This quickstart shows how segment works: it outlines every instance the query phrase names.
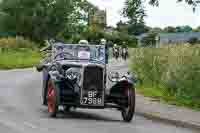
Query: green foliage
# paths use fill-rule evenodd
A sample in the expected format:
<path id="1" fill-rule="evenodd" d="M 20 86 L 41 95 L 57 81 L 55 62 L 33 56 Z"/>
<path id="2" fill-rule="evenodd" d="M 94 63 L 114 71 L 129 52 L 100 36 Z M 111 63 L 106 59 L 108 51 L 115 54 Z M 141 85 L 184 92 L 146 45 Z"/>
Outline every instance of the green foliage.
<path id="1" fill-rule="evenodd" d="M 200 74 L 199 69 L 200 71 L 199 59 L 200 61 L 200 48 L 197 46 L 191 46 L 188 45 L 184 46 L 165 47 L 161 48 L 147 48 L 133 49 L 130 53 L 132 54 L 129 63 L 130 69 L 138 74 L 140 86 L 145 86 L 145 87 L 154 89 L 153 91 L 159 90 L 159 94 L 162 93 L 161 97 L 167 101 L 175 101 L 179 104 L 184 105 L 195 107 L 200 107 L 200 103 L 196 101 L 200 101 L 200 89 L 199 91 L 200 86 L 199 82 Z M 146 90 L 143 91 L 147 92 Z"/>
<path id="2" fill-rule="evenodd" d="M 162 28 L 156 27 L 155 28 L 151 28 L 150 31 L 151 32 L 155 33 L 159 33 L 163 32 Z"/>
<path id="3" fill-rule="evenodd" d="M 21 68 L 32 67 L 32 66 L 37 64 L 41 58 L 41 56 L 38 50 L 39 45 L 29 40 L 24 39 L 21 37 L 14 38 L 10 37 L 6 38 L 0 38 L 0 69 L 10 69 Z"/>
<path id="4" fill-rule="evenodd" d="M 146 27 L 144 22 L 144 18 L 146 15 L 143 5 L 143 2 L 140 0 L 126 0 L 125 2 L 125 6 L 122 13 L 123 15 L 124 16 L 128 18 L 127 26 L 125 28 L 129 29 L 128 30 L 128 33 L 132 35 L 139 35 L 146 32 L 147 31 L 148 31 L 147 27 Z M 120 23 L 117 25 L 120 26 Z M 120 28 L 121 27 L 117 28 L 120 29 Z"/>
<path id="5" fill-rule="evenodd" d="M 200 44 L 200 40 L 198 38 L 194 37 L 193 37 L 189 39 L 188 42 L 188 43 L 193 45 L 198 44 Z"/>
<path id="6" fill-rule="evenodd" d="M 129 25 L 128 24 L 121 21 L 120 20 L 117 24 L 116 30 L 119 32 L 128 33 Z"/>
<path id="7" fill-rule="evenodd" d="M 125 6 L 123 10 L 123 15 L 129 19 L 129 23 L 135 24 L 139 23 L 143 23 L 144 22 L 144 18 L 146 15 L 144 9 L 143 4 L 141 0 L 126 0 L 125 2 Z"/>
<path id="8" fill-rule="evenodd" d="M 188 26 L 177 26 L 176 28 L 176 32 L 192 32 L 193 28 L 192 30 L 192 27 Z"/>
<path id="9" fill-rule="evenodd" d="M 0 69 L 9 69 L 24 68 L 31 67 L 39 63 L 40 58 L 41 60 L 41 55 L 36 51 L 27 50 L 21 51 L 17 51 L 13 50 L 5 53 L 0 52 Z"/>
<path id="10" fill-rule="evenodd" d="M 200 26 L 196 27 L 198 28 L 193 29 L 193 32 L 200 32 Z"/>
<path id="11" fill-rule="evenodd" d="M 14 37 L 10 37 L 6 38 L 0 38 L 0 48 L 1 48 L 7 51 L 10 50 L 14 50 L 27 49 L 32 50 L 37 49 L 38 46 L 39 48 L 39 44 L 37 44 L 29 40 L 23 39 L 25 38 L 20 37 L 12 38 Z"/>
<path id="12" fill-rule="evenodd" d="M 176 33 L 176 28 L 171 26 L 167 26 L 169 27 L 165 27 L 163 31 L 167 33 Z"/>
<path id="13" fill-rule="evenodd" d="M 198 3 L 199 0 L 175 0 L 179 2 L 184 2 L 189 5 L 193 5 L 191 6 L 196 7 Z M 156 6 L 160 5 L 159 4 L 159 0 L 149 0 L 149 4 Z"/>
<path id="14" fill-rule="evenodd" d="M 80 1 L 80 0 L 71 1 L 67 0 L 36 0 L 38 1 L 32 0 L 2 0 L 1 4 L 0 5 L 1 12 L 5 13 L 4 14 L 1 23 L 3 26 L 2 30 L 4 31 L 8 31 L 13 32 L 20 36 L 31 39 L 31 40 L 40 41 L 49 38 L 57 36 L 58 33 L 70 27 L 67 26 L 74 26 L 80 18 L 82 16 L 80 12 L 81 10 L 78 9 Z"/>

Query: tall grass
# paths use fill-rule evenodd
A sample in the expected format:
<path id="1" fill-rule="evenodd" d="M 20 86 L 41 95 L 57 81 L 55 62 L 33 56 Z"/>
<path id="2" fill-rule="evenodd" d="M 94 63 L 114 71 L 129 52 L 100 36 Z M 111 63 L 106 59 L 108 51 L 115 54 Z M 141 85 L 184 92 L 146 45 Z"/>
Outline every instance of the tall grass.
<path id="1" fill-rule="evenodd" d="M 129 63 L 130 69 L 138 74 L 139 80 L 139 84 L 144 87 L 153 89 L 155 88 L 161 92 L 163 97 L 173 97 L 178 103 L 197 108 L 200 108 L 200 46 L 178 45 L 180 46 L 175 46 L 156 48 L 143 48 L 133 49 L 130 51 L 131 55 Z"/>
<path id="2" fill-rule="evenodd" d="M 19 68 L 23 68 L 32 67 L 32 66 L 37 64 L 38 62 L 39 64 L 40 57 L 41 57 L 39 53 L 36 51 L 27 51 L 27 50 L 23 52 L 15 51 L 11 51 L 4 53 L 0 53 L 0 69 L 8 69 Z"/>
<path id="3" fill-rule="evenodd" d="M 39 52 L 38 51 L 37 44 L 28 40 L 26 40 L 22 38 L 12 38 L 8 37 L 10 38 L 0 38 L 0 69 L 5 69 L 22 68 L 31 67 L 39 62 L 41 56 Z"/>
<path id="4" fill-rule="evenodd" d="M 25 39 L 21 37 L 13 38 L 14 37 L 10 37 L 6 38 L 0 38 L 0 48 L 2 48 L 8 50 L 18 50 L 23 48 L 27 49 L 31 49 L 32 50 L 37 48 L 38 44 L 35 43 L 29 40 Z"/>

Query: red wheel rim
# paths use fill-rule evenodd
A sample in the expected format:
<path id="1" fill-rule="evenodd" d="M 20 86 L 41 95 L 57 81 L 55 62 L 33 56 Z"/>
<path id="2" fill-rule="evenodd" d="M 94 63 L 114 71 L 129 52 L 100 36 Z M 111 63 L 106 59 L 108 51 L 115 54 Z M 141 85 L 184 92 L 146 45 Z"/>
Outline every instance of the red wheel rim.
<path id="1" fill-rule="evenodd" d="M 54 110 L 54 106 L 55 92 L 53 88 L 53 86 L 50 80 L 48 83 L 48 88 L 47 97 L 48 111 L 48 112 L 52 113 Z"/>

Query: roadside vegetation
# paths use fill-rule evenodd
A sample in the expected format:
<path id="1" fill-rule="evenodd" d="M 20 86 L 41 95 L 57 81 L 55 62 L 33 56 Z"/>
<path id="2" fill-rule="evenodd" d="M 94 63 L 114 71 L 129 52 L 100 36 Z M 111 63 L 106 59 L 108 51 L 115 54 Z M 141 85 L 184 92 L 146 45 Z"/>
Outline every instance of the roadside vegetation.
<path id="1" fill-rule="evenodd" d="M 10 38 L 1 38 L 0 41 L 0 69 L 7 69 L 20 68 L 24 68 L 31 67 L 39 62 L 41 56 L 40 55 L 38 51 L 38 46 L 37 44 L 25 39 L 21 38 L 14 38 L 8 37 Z"/>
<path id="2" fill-rule="evenodd" d="M 179 45 L 175 46 L 170 46 L 158 48 L 146 48 L 130 49 L 131 56 L 129 60 L 129 66 L 131 70 L 137 73 L 138 77 L 138 92 L 143 94 L 146 96 L 157 98 L 157 99 L 167 103 L 182 106 L 190 107 L 196 109 L 200 109 L 200 81 L 199 83 L 200 75 L 200 47 L 197 45 L 194 46 L 190 45 Z"/>

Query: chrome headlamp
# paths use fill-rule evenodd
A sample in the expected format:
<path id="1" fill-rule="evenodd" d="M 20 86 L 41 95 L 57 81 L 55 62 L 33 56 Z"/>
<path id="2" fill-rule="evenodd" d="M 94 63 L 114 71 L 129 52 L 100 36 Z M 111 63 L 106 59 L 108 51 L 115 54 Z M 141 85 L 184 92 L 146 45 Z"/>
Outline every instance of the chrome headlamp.
<path id="1" fill-rule="evenodd" d="M 80 75 L 81 77 L 80 70 L 81 69 L 75 68 L 69 68 L 65 73 L 65 77 L 66 77 L 70 80 L 80 80 Z"/>
<path id="2" fill-rule="evenodd" d="M 56 66 L 52 66 L 50 72 L 49 70 L 49 74 L 50 74 L 52 79 L 56 80 L 60 80 L 62 77 L 62 76 L 57 69 L 57 67 Z"/>

